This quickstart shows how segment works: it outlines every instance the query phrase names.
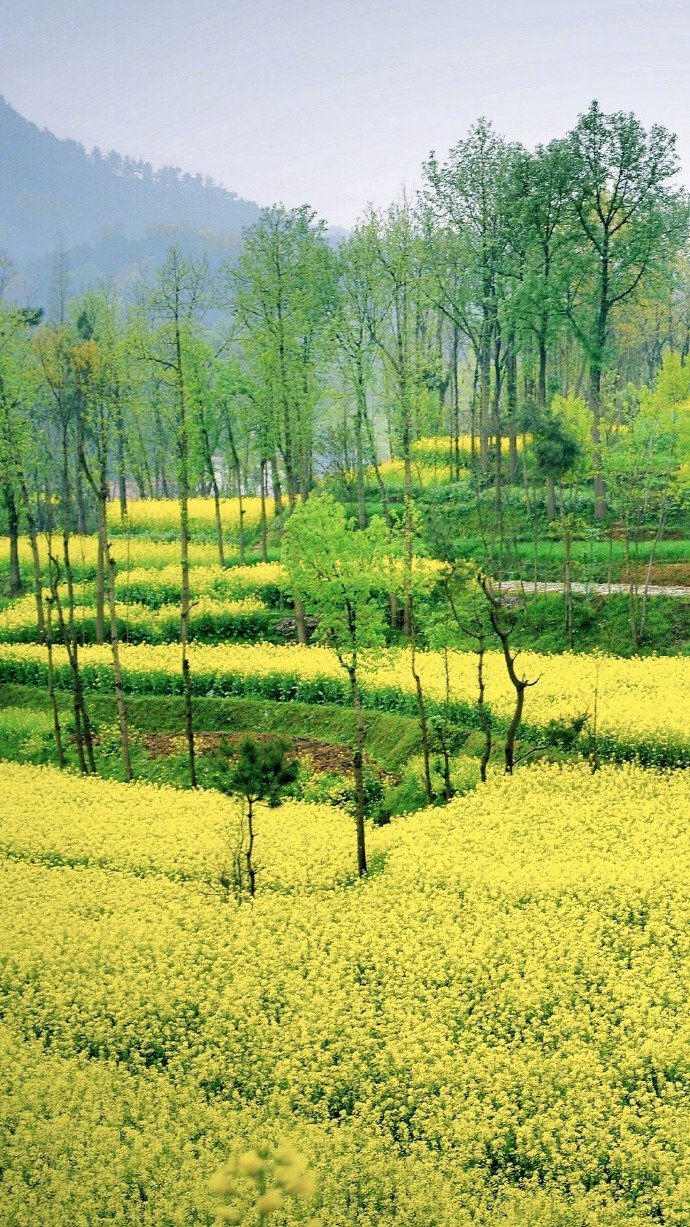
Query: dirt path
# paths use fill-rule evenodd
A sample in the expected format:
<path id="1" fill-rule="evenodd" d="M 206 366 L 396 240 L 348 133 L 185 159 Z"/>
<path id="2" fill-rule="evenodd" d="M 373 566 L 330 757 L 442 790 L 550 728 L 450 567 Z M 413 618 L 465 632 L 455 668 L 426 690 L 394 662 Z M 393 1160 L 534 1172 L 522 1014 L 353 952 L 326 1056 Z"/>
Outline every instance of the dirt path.
<path id="1" fill-rule="evenodd" d="M 500 585 L 501 591 L 516 592 L 523 592 L 527 595 L 560 594 L 564 593 L 564 584 L 556 582 L 524 582 L 517 580 L 508 580 Z M 575 581 L 571 584 L 572 593 L 605 596 L 616 594 L 628 595 L 630 588 L 629 583 L 587 583 Z M 647 590 L 648 596 L 661 596 L 690 598 L 690 586 L 666 586 L 650 584 Z M 645 585 L 641 584 L 637 587 L 639 595 L 643 594 Z"/>

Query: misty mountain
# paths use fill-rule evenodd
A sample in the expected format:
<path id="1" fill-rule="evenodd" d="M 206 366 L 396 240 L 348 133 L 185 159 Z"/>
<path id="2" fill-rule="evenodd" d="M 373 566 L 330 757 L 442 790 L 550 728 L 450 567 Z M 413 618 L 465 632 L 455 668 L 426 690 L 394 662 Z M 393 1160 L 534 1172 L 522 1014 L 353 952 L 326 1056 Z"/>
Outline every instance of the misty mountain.
<path id="1" fill-rule="evenodd" d="M 103 275 L 125 281 L 146 266 L 158 264 L 170 242 L 177 241 L 190 256 L 208 252 L 212 263 L 238 252 L 240 231 L 257 220 L 261 208 L 201 175 L 190 175 L 170 166 L 156 170 L 149 164 L 113 152 L 87 151 L 76 141 L 60 139 L 22 117 L 0 96 L 0 250 L 7 253 L 18 269 L 23 293 L 29 293 L 35 303 L 45 305 L 56 248 L 59 241 L 67 255 L 71 290 L 77 293 Z"/>

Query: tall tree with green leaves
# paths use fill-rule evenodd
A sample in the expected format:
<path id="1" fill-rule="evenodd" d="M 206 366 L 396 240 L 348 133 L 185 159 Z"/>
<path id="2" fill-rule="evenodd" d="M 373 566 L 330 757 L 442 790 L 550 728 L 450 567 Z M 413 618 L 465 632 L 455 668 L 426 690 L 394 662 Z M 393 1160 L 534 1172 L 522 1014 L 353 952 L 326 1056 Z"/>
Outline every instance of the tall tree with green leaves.
<path id="1" fill-rule="evenodd" d="M 341 504 L 328 494 L 313 494 L 288 520 L 283 538 L 282 555 L 292 591 L 317 618 L 317 634 L 322 641 L 332 647 L 348 680 L 356 727 L 353 761 L 355 785 L 357 848 L 357 871 L 361 877 L 367 870 L 365 832 L 364 755 L 366 733 L 361 691 L 361 670 L 365 654 L 385 643 L 385 626 L 382 597 L 387 590 L 388 535 L 383 520 L 374 516 L 366 530 L 357 529 L 353 521 L 349 521 Z"/>
<path id="2" fill-rule="evenodd" d="M 189 624 L 191 600 L 189 572 L 189 500 L 191 484 L 191 457 L 194 426 L 194 400 L 190 383 L 192 379 L 191 357 L 196 332 L 208 306 L 210 286 L 206 261 L 197 263 L 186 258 L 177 247 L 171 247 L 164 263 L 158 271 L 153 285 L 144 296 L 140 342 L 142 355 L 159 374 L 176 445 L 178 466 L 178 495 L 180 511 L 180 548 L 181 582 L 180 635 L 186 737 L 188 750 L 190 785 L 197 787 L 189 643 Z"/>
<path id="3" fill-rule="evenodd" d="M 594 449 L 594 481 L 595 515 L 599 521 L 606 515 L 606 494 L 601 459 L 602 382 L 610 360 L 612 322 L 622 305 L 640 291 L 652 273 L 671 264 L 688 233 L 688 204 L 686 192 L 672 185 L 679 166 L 674 136 L 658 124 L 646 131 L 633 113 L 617 112 L 606 114 L 594 100 L 566 139 L 571 182 L 570 213 L 572 263 L 567 296 L 567 314 L 588 360 L 588 391 Z"/>
<path id="4" fill-rule="evenodd" d="M 424 166 L 426 182 L 423 197 L 432 236 L 432 264 L 440 307 L 471 342 L 476 358 L 479 389 L 479 431 L 482 472 L 489 472 L 492 377 L 496 415 L 500 390 L 496 385 L 504 342 L 501 335 L 501 299 L 511 248 L 514 214 L 509 207 L 511 178 L 518 147 L 503 140 L 483 117 L 470 130 L 469 135 L 454 146 L 443 164 L 432 151 Z"/>
<path id="5" fill-rule="evenodd" d="M 228 271 L 227 280 L 238 331 L 238 340 L 262 370 L 271 395 L 274 416 L 273 435 L 285 476 L 289 507 L 293 509 L 298 498 L 305 500 L 313 483 L 314 416 L 322 391 L 322 373 L 327 360 L 326 345 L 327 325 L 333 313 L 337 288 L 333 253 L 327 242 L 325 226 L 306 205 L 289 211 L 280 205 L 264 210 L 259 221 L 245 232 L 242 252 L 236 265 Z"/>

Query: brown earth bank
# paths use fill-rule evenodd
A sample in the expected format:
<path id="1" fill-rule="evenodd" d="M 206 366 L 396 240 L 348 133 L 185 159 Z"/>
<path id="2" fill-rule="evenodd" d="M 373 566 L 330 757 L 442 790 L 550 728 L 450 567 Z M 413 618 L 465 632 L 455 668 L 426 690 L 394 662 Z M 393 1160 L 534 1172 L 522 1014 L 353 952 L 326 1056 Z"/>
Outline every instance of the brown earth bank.
<path id="1" fill-rule="evenodd" d="M 663 563 L 653 565 L 650 576 L 650 583 L 659 586 L 690 586 L 690 561 Z M 646 566 L 642 560 L 637 569 L 637 576 L 638 582 L 645 582 L 647 570 Z M 626 581 L 631 578 L 630 572 L 624 568 L 621 573 L 621 578 Z M 635 578 L 635 571 L 633 570 L 632 577 Z"/>
<path id="2" fill-rule="evenodd" d="M 347 774 L 353 770 L 352 751 L 349 747 L 307 737 L 283 738 L 273 734 L 200 732 L 195 734 L 195 748 L 200 755 L 211 753 L 222 743 L 238 744 L 247 738 L 259 742 L 285 741 L 288 746 L 288 757 L 298 758 L 301 762 L 307 760 L 314 771 Z M 152 757 L 168 757 L 186 752 L 186 739 L 182 734 L 163 733 L 159 734 L 147 734 L 141 742 Z"/>

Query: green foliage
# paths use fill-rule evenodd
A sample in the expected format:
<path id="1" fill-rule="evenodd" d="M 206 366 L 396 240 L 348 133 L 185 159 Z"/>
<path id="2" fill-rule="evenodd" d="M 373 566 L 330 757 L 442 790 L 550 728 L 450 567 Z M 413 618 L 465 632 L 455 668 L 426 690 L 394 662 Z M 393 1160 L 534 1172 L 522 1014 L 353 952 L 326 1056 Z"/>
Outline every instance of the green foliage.
<path id="1" fill-rule="evenodd" d="M 421 774 L 417 771 L 408 771 L 399 783 L 386 790 L 385 795 L 380 804 L 375 820 L 376 825 L 384 825 L 394 817 L 400 817 L 424 809 L 427 804 L 424 784 Z"/>
<path id="2" fill-rule="evenodd" d="M 287 742 L 276 740 L 265 742 L 245 737 L 236 748 L 227 741 L 221 743 L 216 755 L 219 766 L 217 787 L 226 794 L 242 796 L 250 805 L 261 800 L 273 808 L 279 806 L 284 798 L 293 792 L 299 776 L 299 766 L 296 760 L 288 758 L 289 746 Z"/>
<path id="3" fill-rule="evenodd" d="M 384 796 L 384 787 L 378 773 L 366 768 L 363 773 L 364 808 L 366 816 L 376 818 Z M 324 799 L 354 816 L 356 811 L 356 796 L 354 783 L 349 779 L 340 778 L 335 781 Z"/>
<path id="4" fill-rule="evenodd" d="M 548 477 L 557 482 L 561 482 L 567 477 L 571 476 L 581 455 L 581 447 L 574 433 L 556 412 L 535 415 L 531 424 L 534 434 L 532 445 L 538 471 L 543 477 Z"/>
<path id="5" fill-rule="evenodd" d="M 328 493 L 310 496 L 306 504 L 297 507 L 286 525 L 283 542 L 282 559 L 287 570 L 292 594 L 317 616 L 319 638 L 334 648 L 344 667 L 355 666 L 360 652 L 381 647 L 385 641 L 385 624 L 380 599 L 387 586 L 388 535 L 383 521 L 374 518 L 366 530 L 355 529 L 353 521 L 348 521 L 343 507 Z"/>

